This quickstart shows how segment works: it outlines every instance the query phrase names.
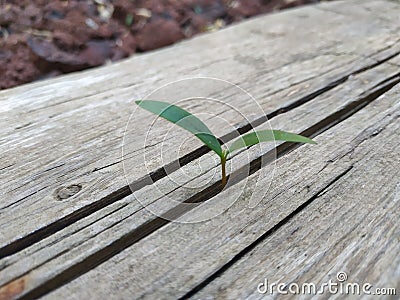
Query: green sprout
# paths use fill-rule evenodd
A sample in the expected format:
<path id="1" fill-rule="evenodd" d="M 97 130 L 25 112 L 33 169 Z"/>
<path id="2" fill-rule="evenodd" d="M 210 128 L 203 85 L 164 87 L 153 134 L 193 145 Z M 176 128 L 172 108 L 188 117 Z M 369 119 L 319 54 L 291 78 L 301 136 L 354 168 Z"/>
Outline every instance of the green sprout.
<path id="1" fill-rule="evenodd" d="M 129 27 L 133 24 L 134 18 L 135 17 L 131 14 L 127 14 L 126 18 L 125 19 L 125 24 L 128 28 Z"/>
<path id="2" fill-rule="evenodd" d="M 226 171 L 226 162 L 229 155 L 235 151 L 244 148 L 255 145 L 262 142 L 267 142 L 276 140 L 290 142 L 296 142 L 316 144 L 313 140 L 303 136 L 279 130 L 265 130 L 255 131 L 241 136 L 227 149 L 223 150 L 218 140 L 206 125 L 199 119 L 187 111 L 178 106 L 166 102 L 150 100 L 139 100 L 134 102 L 142 108 L 163 118 L 177 125 L 193 134 L 220 157 L 222 176 L 222 188 L 226 185 L 227 180 Z"/>

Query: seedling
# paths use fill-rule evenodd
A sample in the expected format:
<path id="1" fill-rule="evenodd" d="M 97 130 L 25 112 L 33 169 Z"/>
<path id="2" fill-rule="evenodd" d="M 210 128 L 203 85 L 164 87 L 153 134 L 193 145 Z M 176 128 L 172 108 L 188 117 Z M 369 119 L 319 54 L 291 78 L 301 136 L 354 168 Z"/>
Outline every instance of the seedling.
<path id="1" fill-rule="evenodd" d="M 193 134 L 220 157 L 222 177 L 222 188 L 226 185 L 227 179 L 225 166 L 228 156 L 235 151 L 255 145 L 262 142 L 266 142 L 278 140 L 281 141 L 316 144 L 314 141 L 306 137 L 292 133 L 278 130 L 265 130 L 255 131 L 241 136 L 227 149 L 223 150 L 217 138 L 212 133 L 208 127 L 199 119 L 187 111 L 180 107 L 166 102 L 150 100 L 140 100 L 134 102 L 144 109 L 157 115 L 177 125 Z"/>

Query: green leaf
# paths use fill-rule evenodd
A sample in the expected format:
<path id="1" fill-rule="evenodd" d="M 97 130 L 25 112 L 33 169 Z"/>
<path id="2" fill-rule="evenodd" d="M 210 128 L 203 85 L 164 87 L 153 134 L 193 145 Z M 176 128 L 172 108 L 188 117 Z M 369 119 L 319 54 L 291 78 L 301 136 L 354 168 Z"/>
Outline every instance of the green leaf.
<path id="1" fill-rule="evenodd" d="M 199 119 L 187 111 L 175 105 L 166 102 L 150 100 L 140 100 L 134 102 L 144 109 L 157 115 L 177 125 L 193 134 L 212 150 L 217 153 L 221 157 L 223 157 L 223 152 L 220 144 L 217 139 L 212 133 L 208 127 Z"/>
<path id="2" fill-rule="evenodd" d="M 229 153 L 244 148 L 263 142 L 274 141 L 276 140 L 292 142 L 300 142 L 305 143 L 315 144 L 317 143 L 306 137 L 292 133 L 287 132 L 278 130 L 262 130 L 247 134 L 242 136 L 232 144 L 229 148 Z"/>
<path id="3" fill-rule="evenodd" d="M 125 25 L 129 27 L 133 24 L 134 18 L 135 17 L 131 14 L 127 14 L 126 18 L 125 19 Z"/>

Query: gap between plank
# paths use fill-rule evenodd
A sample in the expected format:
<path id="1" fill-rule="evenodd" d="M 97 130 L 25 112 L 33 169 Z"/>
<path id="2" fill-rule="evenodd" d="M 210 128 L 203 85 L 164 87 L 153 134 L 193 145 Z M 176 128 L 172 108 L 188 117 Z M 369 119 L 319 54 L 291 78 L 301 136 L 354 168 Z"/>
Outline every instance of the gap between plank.
<path id="1" fill-rule="evenodd" d="M 308 207 L 312 203 L 322 195 L 330 187 L 346 175 L 354 166 L 350 166 L 331 181 L 324 187 L 319 191 L 312 197 L 298 207 L 292 212 L 270 229 L 254 241 L 254 242 L 243 249 L 237 254 L 228 262 L 226 263 L 215 272 L 199 284 L 184 295 L 178 299 L 180 300 L 187 299 L 194 295 L 205 287 L 215 279 L 219 277 L 233 265 L 245 256 L 266 239 L 274 234 L 278 230 L 289 222 L 302 211 Z"/>
<path id="2" fill-rule="evenodd" d="M 32 245 L 74 223 L 113 203 L 126 197 L 148 185 L 150 185 L 168 175 L 166 169 L 170 172 L 176 171 L 179 167 L 176 166 L 183 166 L 204 155 L 210 151 L 207 146 L 202 146 L 178 159 L 178 163 L 174 161 L 154 171 L 129 185 L 123 187 L 113 192 L 97 201 L 79 209 L 64 217 L 4 246 L 0 250 L 0 259 L 14 254 Z M 219 139 L 220 142 L 224 143 L 237 137 L 241 134 L 245 133 L 273 118 L 281 114 L 288 112 L 309 102 L 319 96 L 347 81 L 352 76 L 364 72 L 380 65 L 400 54 L 400 50 L 370 65 L 365 66 L 348 74 L 309 94 L 297 100 L 290 104 L 275 110 L 268 114 L 261 117 L 250 123 L 244 125 L 236 130 L 226 134 Z"/>
<path id="3" fill-rule="evenodd" d="M 218 194 L 222 189 L 221 183 L 217 182 L 189 198 L 182 203 L 164 213 L 161 217 L 157 217 L 144 223 L 135 229 L 116 240 L 107 246 L 90 255 L 80 262 L 68 268 L 49 280 L 43 283 L 18 299 L 35 299 L 41 297 L 86 273 L 103 263 L 157 230 L 171 222 L 169 220 L 178 218 L 196 207 L 197 205 L 190 206 L 184 205 L 190 203 L 199 205 Z M 317 136 L 350 117 L 391 89 L 400 82 L 400 72 L 389 79 L 383 79 L 381 87 L 378 83 L 377 88 L 365 93 L 358 100 L 347 105 L 341 109 L 305 130 L 300 134 L 310 137 Z M 240 252 L 229 262 L 204 281 L 187 293 L 182 299 L 196 293 L 221 274 L 234 263 L 259 243 L 265 238 L 273 233 L 306 207 L 330 186 L 348 173 L 352 167 L 348 167 L 345 171 L 335 178 L 326 186 L 300 206 L 271 229 L 265 233 L 252 244 L 248 246 Z M 250 170 L 245 166 L 231 174 L 232 179 L 230 185 L 235 184 L 257 171 L 262 167 L 261 160 L 267 158 L 267 164 L 273 160 L 271 154 L 275 150 L 271 150 L 250 163 Z M 278 158 L 301 146 L 301 145 L 286 142 L 276 147 L 276 151 Z"/>

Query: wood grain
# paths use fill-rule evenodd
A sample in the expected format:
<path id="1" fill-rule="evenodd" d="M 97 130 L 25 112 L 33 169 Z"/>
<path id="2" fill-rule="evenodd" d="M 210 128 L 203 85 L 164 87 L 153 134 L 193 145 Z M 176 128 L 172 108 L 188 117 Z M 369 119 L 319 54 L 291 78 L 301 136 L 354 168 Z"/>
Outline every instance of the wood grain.
<path id="1" fill-rule="evenodd" d="M 48 294 L 48 298 L 125 298 L 174 298 L 182 296 L 230 298 L 230 294 L 257 297 L 253 288 L 234 287 L 234 283 L 247 284 L 261 273 L 250 274 L 255 263 L 246 249 L 269 247 L 265 240 L 282 241 L 276 234 L 287 227 L 301 216 L 296 212 L 311 200 L 305 211 L 314 216 L 314 201 L 326 201 L 336 186 L 338 195 L 344 195 L 346 188 L 362 184 L 371 158 L 380 161 L 387 175 L 376 188 L 369 180 L 371 186 L 354 196 L 360 205 L 362 192 L 382 191 L 389 195 L 396 180 L 397 161 L 381 145 L 386 137 L 392 146 L 398 134 L 398 87 L 393 87 L 400 81 L 399 4 L 389 1 L 340 1 L 311 6 L 262 17 L 152 53 L 138 56 L 114 65 L 0 92 L 1 157 L 0 163 L 2 198 L 0 206 L 0 296 L 4 298 L 34 298 Z M 225 142 L 232 138 L 237 128 L 247 129 L 248 121 L 261 128 L 275 128 L 316 136 L 319 147 L 303 146 L 296 150 L 287 144 L 265 145 L 240 152 L 229 162 L 230 171 L 240 175 L 249 165 L 254 173 L 218 194 L 219 168 L 213 157 L 203 153 L 200 142 L 181 131 L 171 132 L 165 142 L 160 139 L 171 127 L 166 123 L 159 123 L 159 129 L 151 133 L 150 143 L 144 147 L 143 138 L 150 123 L 150 115 L 143 111 L 136 112 L 130 125 L 135 134 L 125 136 L 125 157 L 129 162 L 129 174 L 124 174 L 121 161 L 122 138 L 133 106 L 132 99 L 145 97 L 146 93 L 182 76 L 209 76 L 231 81 L 248 90 L 258 101 L 263 112 L 232 87 L 200 78 L 190 90 L 186 82 L 181 82 L 153 95 L 172 101 L 197 95 L 221 99 L 241 111 L 249 120 L 223 105 L 214 105 L 209 101 L 187 101 L 184 106 L 195 113 L 206 111 L 213 115 L 200 116 Z M 388 251 L 390 259 L 398 249 L 391 245 L 372 251 L 365 264 L 355 265 L 345 270 L 354 274 L 358 265 L 363 270 L 375 262 L 380 269 L 389 261 L 376 258 L 380 251 Z M 334 256 L 313 262 L 315 273 L 305 272 L 299 265 L 287 279 L 326 275 L 322 266 L 336 262 Z M 257 179 L 262 187 L 273 183 L 266 195 L 257 195 L 261 202 L 252 210 L 247 207 Z M 348 215 L 349 227 L 372 214 L 373 202 L 366 202 L 368 207 L 356 218 Z M 161 167 L 170 166 L 178 158 L 185 159 L 185 166 L 178 166 L 170 176 L 163 175 Z M 240 273 L 233 267 L 242 262 L 249 265 L 242 280 L 229 281 Z M 257 162 L 262 157 L 268 159 L 280 156 L 277 162 L 259 169 Z M 387 160 L 380 160 L 370 150 L 375 147 L 384 149 Z M 179 224 L 156 218 L 163 214 L 179 219 Z M 388 271 L 381 281 L 371 275 L 375 282 L 385 284 L 394 271 Z M 339 230 L 331 239 L 332 247 L 344 236 Z M 207 201 L 200 205 L 179 206 L 184 201 Z M 339 220 L 332 217 L 323 230 L 332 229 Z M 366 243 L 355 234 L 348 237 L 360 246 Z M 266 267 L 276 263 L 278 258 L 264 259 Z M 153 158 L 148 166 L 143 163 L 143 155 Z M 167 155 L 159 159 L 160 144 Z M 177 141 L 185 141 L 177 152 Z M 180 224 L 208 219 L 197 224 Z M 266 123 L 264 112 L 272 119 Z M 149 174 L 158 180 L 152 184 Z M 102 289 L 95 288 L 98 281 Z"/>
<path id="2" fill-rule="evenodd" d="M 400 89 L 396 87 L 351 117 L 317 137 L 318 147 L 303 146 L 278 160 L 274 183 L 259 205 L 250 210 L 246 199 L 252 192 L 253 185 L 247 185 L 242 196 L 224 213 L 205 222 L 193 224 L 170 223 L 96 268 L 46 296 L 45 299 L 55 299 L 68 295 L 72 300 L 80 297 L 122 299 L 133 295 L 137 298 L 151 299 L 158 298 L 168 299 L 181 297 L 200 286 L 231 261 L 240 262 L 237 256 L 249 246 L 264 240 L 273 241 L 292 256 L 284 257 L 279 262 L 282 269 L 279 274 L 291 271 L 286 278 L 290 279 L 305 278 L 324 279 L 342 269 L 357 278 L 368 271 L 364 278 L 375 284 L 389 284 L 392 276 L 398 281 L 397 264 L 384 271 L 385 266 L 394 259 L 398 250 L 397 214 L 389 208 L 399 204 L 390 202 L 398 181 L 399 149 L 398 145 L 400 108 L 398 100 Z M 235 269 L 213 285 L 211 279 L 210 290 L 198 295 L 202 299 L 207 296 L 231 299 L 254 293 L 254 286 L 260 282 L 257 271 L 251 276 L 254 264 L 244 269 L 244 280 L 256 280 L 245 288 L 240 279 L 240 267 Z M 285 240 L 286 235 L 280 236 L 284 224 L 296 219 L 298 214 L 307 203 L 315 203 L 323 212 L 309 211 L 308 205 L 302 214 L 314 218 L 301 223 L 306 233 L 311 231 L 309 240 L 299 228 L 298 242 L 306 249 L 310 248 L 310 257 L 303 258 L 303 253 L 291 239 Z M 219 209 L 236 189 L 243 189 L 239 184 L 217 195 L 204 206 L 187 213 L 180 221 L 193 217 L 201 218 Z M 282 252 L 262 252 L 258 256 L 273 267 L 267 274 L 274 274 Z M 383 228 L 389 228 L 381 247 L 372 245 L 381 235 Z M 382 228 L 368 235 L 367 228 L 381 222 Z M 303 261 L 309 259 L 315 263 L 316 269 L 304 268 Z M 362 253 L 352 257 L 352 246 L 356 246 Z M 379 257 L 380 250 L 389 252 L 387 258 Z M 381 281 L 377 279 L 381 272 L 373 272 L 375 268 L 385 273 Z M 324 268 L 324 257 L 327 264 L 336 267 L 332 270 Z M 219 292 L 219 288 L 231 283 L 228 290 Z M 329 234 L 318 241 L 315 237 L 324 233 Z M 256 173 L 248 178 L 252 181 L 258 180 Z M 331 201 L 327 208 L 322 209 L 320 205 Z M 292 266 L 290 262 L 297 259 L 297 265 Z M 330 218 L 330 222 L 323 222 L 322 218 Z M 230 278 L 240 281 L 237 286 Z M 365 249 L 361 250 L 361 245 L 370 245 Z M 323 215 L 330 208 L 331 214 Z M 269 165 L 265 168 L 272 170 L 273 166 Z M 325 253 L 332 248 L 332 254 Z M 308 226 L 309 222 L 318 227 Z"/>
<path id="3" fill-rule="evenodd" d="M 138 236 L 149 227 L 148 222 L 167 212 L 180 203 L 195 196 L 203 189 L 217 183 L 220 179 L 219 167 L 213 158 L 206 160 L 196 160 L 182 168 L 184 173 L 199 164 L 203 169 L 203 173 L 195 179 L 186 179 L 178 172 L 160 180 L 157 184 L 146 187 L 140 190 L 107 208 L 98 211 L 89 217 L 66 228 L 33 246 L 3 260 L 2 265 L 0 285 L 10 282 L 28 272 L 30 273 L 30 288 L 25 289 L 24 293 L 46 284 L 55 277 L 64 274 L 72 274 L 69 270 L 79 264 L 89 260 L 94 257 L 92 264 L 98 264 L 102 261 L 101 254 L 108 258 L 115 251 L 121 251 L 130 245 L 122 243 L 126 235 L 130 235 L 129 242 L 133 243 Z M 345 107 L 350 107 L 364 97 L 387 83 L 381 79 L 393 77 L 400 81 L 399 68 L 394 66 L 400 58 L 396 57 L 383 64 L 354 76 L 343 84 L 317 97 L 308 103 L 287 113 L 280 115 L 271 120 L 273 127 L 290 131 L 301 132 L 308 129 L 325 120 Z M 251 162 L 274 148 L 275 144 L 268 144 L 260 148 L 254 147 L 235 156 L 230 162 L 231 172 L 243 168 Z M 229 199 L 224 200 L 226 207 L 221 207 L 224 211 L 236 200 L 235 195 L 240 196 L 241 188 L 235 188 L 236 192 L 231 192 Z M 263 184 L 268 186 L 271 182 L 270 169 L 260 170 L 259 176 L 269 178 Z M 119 242 L 123 248 L 113 246 L 114 242 Z M 240 185 L 243 189 L 247 183 L 243 181 Z M 282 192 L 287 186 L 282 186 Z"/>
<path id="4" fill-rule="evenodd" d="M 357 10 L 357 18 L 344 14 L 323 11 L 325 4 L 318 8 L 313 6 L 255 19 L 214 34 L 202 36 L 175 46 L 146 55 L 139 56 L 108 67 L 66 76 L 49 81 L 35 83 L 0 93 L 1 109 L 1 180 L 2 200 L 1 205 L 0 244 L 3 248 L 10 246 L 5 254 L 22 249 L 71 223 L 75 222 L 130 193 L 121 164 L 122 136 L 132 108 L 132 99 L 143 98 L 145 94 L 166 83 L 182 77 L 201 76 L 219 77 L 239 84 L 254 95 L 267 113 L 276 111 L 339 80 L 344 80 L 354 72 L 368 68 L 398 52 L 398 44 L 393 36 L 400 26 L 397 20 L 397 5 L 391 2 L 367 1 L 361 5 L 351 2 L 347 4 L 350 10 Z M 137 134 L 129 148 L 135 168 L 129 173 L 139 187 L 147 184 L 146 175 L 170 161 L 158 161 L 148 170 L 144 167 L 142 135 Z M 63 201 L 59 201 L 58 190 L 76 185 L 83 187 L 79 192 Z M 143 132 L 148 125 L 144 120 L 150 115 L 139 111 L 135 124 L 138 133 Z M 219 137 L 232 130 L 213 119 L 208 122 Z M 244 120 L 220 107 L 218 112 L 233 124 L 240 124 Z M 197 140 L 189 140 L 181 155 L 187 154 L 200 145 Z M 230 103 L 239 106 L 243 103 L 242 97 L 228 94 Z M 241 106 L 245 114 L 254 114 L 254 106 Z M 215 87 L 211 86 L 204 90 L 204 95 L 215 94 Z M 187 94 L 187 88 L 175 91 L 178 98 Z M 146 155 L 154 156 L 158 149 L 150 147 Z M 177 146 L 173 143 L 164 143 L 166 151 Z M 193 107 L 193 112 L 205 111 L 204 106 Z M 380 3 L 382 9 L 373 12 L 369 10 Z M 331 4 L 328 9 L 335 9 L 341 4 Z M 311 25 L 319 23 L 318 30 Z M 7 226 L 11 219 L 14 226 Z M 290 30 L 297 27 L 296 34 Z M 181 131 L 178 136 L 186 137 Z M 242 37 L 247 37 L 243 44 Z"/>

